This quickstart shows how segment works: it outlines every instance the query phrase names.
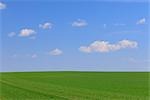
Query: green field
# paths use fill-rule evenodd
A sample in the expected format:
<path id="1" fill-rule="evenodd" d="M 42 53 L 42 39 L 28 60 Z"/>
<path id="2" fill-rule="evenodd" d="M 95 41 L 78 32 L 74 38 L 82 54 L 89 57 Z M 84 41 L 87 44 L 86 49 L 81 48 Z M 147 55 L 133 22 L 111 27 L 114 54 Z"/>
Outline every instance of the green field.
<path id="1" fill-rule="evenodd" d="M 147 72 L 13 72 L 9 73 L 0 73 L 0 99 L 3 100 L 150 100 L 149 97 L 148 99 L 149 93 L 148 89 L 149 87 L 149 73 Z"/>

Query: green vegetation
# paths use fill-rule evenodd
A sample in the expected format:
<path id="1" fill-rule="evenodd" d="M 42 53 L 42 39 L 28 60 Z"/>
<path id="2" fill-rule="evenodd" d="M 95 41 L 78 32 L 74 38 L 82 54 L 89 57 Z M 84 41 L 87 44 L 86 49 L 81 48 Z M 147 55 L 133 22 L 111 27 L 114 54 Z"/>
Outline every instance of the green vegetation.
<path id="1" fill-rule="evenodd" d="M 149 79 L 149 72 L 12 72 L 10 73 L 0 73 L 0 99 L 3 100 L 148 100 L 149 93 L 148 89 L 149 85 L 148 81 Z"/>

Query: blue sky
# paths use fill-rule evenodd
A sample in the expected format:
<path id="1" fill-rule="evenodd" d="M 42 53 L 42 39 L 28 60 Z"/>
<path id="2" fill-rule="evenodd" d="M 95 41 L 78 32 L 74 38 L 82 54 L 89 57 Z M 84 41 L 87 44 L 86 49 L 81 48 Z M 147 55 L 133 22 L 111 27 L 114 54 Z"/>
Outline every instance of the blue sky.
<path id="1" fill-rule="evenodd" d="M 28 0 L 28 1 L 7 0 L 0 3 L 1 23 L 1 49 L 2 53 L 1 60 L 2 62 L 1 67 L 1 71 L 40 71 L 44 70 L 48 71 L 57 70 L 67 70 L 102 71 L 147 71 L 149 63 L 148 52 L 149 33 L 148 26 L 149 17 L 148 12 L 148 2 L 144 1 L 134 0 L 130 0 L 123 2 L 120 0 L 110 0 L 104 1 L 100 0 L 94 1 L 78 1 L 74 2 L 68 1 L 39 1 L 32 1 Z"/>

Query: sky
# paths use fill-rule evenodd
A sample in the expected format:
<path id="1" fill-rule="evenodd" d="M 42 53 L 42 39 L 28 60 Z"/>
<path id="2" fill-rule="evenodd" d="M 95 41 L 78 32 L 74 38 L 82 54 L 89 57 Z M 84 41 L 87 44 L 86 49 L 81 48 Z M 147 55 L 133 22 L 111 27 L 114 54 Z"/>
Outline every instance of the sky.
<path id="1" fill-rule="evenodd" d="M 55 0 L 25 0 L 21 1 L 17 0 L 2 0 L 0 3 L 0 21 L 1 47 L 0 52 L 1 58 L 0 71 L 148 71 L 150 63 L 149 52 L 149 32 L 148 28 L 149 16 L 148 12 L 149 6 L 148 1 L 144 0 L 93 0 L 79 0 L 75 1 L 61 0 L 53 1 Z"/>

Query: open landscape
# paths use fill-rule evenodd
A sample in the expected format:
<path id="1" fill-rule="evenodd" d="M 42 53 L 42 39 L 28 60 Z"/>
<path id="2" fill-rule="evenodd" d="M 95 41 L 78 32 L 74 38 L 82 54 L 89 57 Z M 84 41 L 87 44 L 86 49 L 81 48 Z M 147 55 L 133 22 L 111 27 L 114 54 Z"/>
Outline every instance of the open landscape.
<path id="1" fill-rule="evenodd" d="M 0 100 L 150 100 L 150 44 L 150 30 L 149 26 L 150 18 L 150 4 L 149 0 L 0 0 Z"/>
<path id="2" fill-rule="evenodd" d="M 149 77 L 148 78 L 149 73 L 147 72 L 12 72 L 8 73 L 0 73 L 0 78 L 1 76 L 0 83 L 1 88 L 0 95 L 0 99 L 3 100 L 149 100 L 148 97 L 148 91 L 149 81 L 148 83 Z"/>

